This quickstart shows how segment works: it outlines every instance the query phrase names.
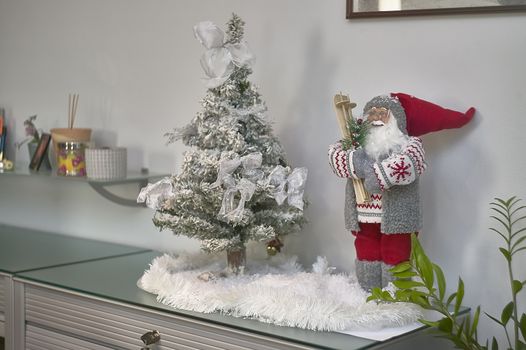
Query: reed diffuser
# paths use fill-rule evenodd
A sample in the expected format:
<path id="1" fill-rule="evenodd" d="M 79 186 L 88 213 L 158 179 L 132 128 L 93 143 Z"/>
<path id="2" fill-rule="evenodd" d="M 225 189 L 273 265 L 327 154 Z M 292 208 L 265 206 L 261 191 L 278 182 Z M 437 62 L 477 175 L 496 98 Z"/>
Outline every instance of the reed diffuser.
<path id="1" fill-rule="evenodd" d="M 55 128 L 50 130 L 52 135 L 53 144 L 53 148 L 56 156 L 58 155 L 59 143 L 74 142 L 81 143 L 86 146 L 91 140 L 91 134 L 92 130 L 88 128 L 76 128 L 75 123 L 78 107 L 79 98 L 79 94 L 71 94 L 71 92 L 68 96 L 68 117 L 67 128 Z"/>

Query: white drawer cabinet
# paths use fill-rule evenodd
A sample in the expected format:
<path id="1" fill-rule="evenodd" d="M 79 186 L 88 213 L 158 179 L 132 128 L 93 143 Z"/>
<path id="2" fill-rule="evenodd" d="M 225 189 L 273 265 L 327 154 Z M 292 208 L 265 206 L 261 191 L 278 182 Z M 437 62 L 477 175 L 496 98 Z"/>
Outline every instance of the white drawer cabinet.
<path id="1" fill-rule="evenodd" d="M 226 316 L 217 313 L 207 314 L 174 309 L 156 301 L 155 296 L 138 288 L 136 284 L 139 277 L 157 253 L 150 252 L 66 265 L 20 273 L 8 280 L 10 284 L 8 298 L 13 306 L 8 312 L 11 326 L 7 327 L 12 333 L 11 342 L 7 343 L 6 350 L 36 349 L 41 350 L 62 349 L 75 350 L 79 349 L 102 350 L 110 349 L 125 350 L 140 350 L 144 345 L 140 339 L 142 335 L 153 330 L 160 331 L 161 339 L 151 350 L 240 350 L 244 349 L 263 350 L 293 350 L 322 349 L 345 350 L 382 349 L 396 350 L 420 348 L 445 350 L 452 348 L 445 343 L 432 347 L 437 341 L 422 331 L 405 334 L 395 339 L 381 342 L 340 333 L 310 331 L 288 327 L 281 327 L 250 320 Z"/>
<path id="2" fill-rule="evenodd" d="M 155 349 L 162 350 L 183 350 L 198 349 L 211 350 L 224 349 L 233 350 L 252 349 L 263 350 L 286 349 L 313 349 L 313 348 L 278 339 L 199 320 L 167 313 L 157 312 L 140 307 L 124 304 L 69 291 L 21 281 L 16 281 L 22 287 L 17 289 L 23 294 L 26 329 L 24 339 L 20 339 L 20 347 L 25 343 L 25 349 L 141 349 L 143 344 L 140 338 L 145 332 L 155 329 L 160 332 L 162 338 Z"/>

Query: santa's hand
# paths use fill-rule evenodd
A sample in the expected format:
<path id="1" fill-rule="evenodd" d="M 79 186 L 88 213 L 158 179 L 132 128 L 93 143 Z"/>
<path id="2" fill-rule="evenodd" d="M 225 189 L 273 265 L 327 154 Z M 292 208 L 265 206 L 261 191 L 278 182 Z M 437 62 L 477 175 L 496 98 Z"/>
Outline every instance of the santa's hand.
<path id="1" fill-rule="evenodd" d="M 343 150 L 341 143 L 335 143 L 337 144 L 330 145 L 328 151 L 329 163 L 334 173 L 338 176 L 344 178 L 348 178 L 352 177 L 351 172 L 352 171 L 349 166 L 349 155 L 350 151 Z"/>
<path id="2" fill-rule="evenodd" d="M 426 168 L 426 165 L 424 157 L 424 152 L 421 140 L 415 137 L 412 137 L 407 146 L 403 149 L 401 153 L 394 154 L 378 163 L 375 163 L 373 167 L 379 184 L 382 191 L 390 188 L 396 185 L 408 185 L 412 183 L 423 173 Z"/>

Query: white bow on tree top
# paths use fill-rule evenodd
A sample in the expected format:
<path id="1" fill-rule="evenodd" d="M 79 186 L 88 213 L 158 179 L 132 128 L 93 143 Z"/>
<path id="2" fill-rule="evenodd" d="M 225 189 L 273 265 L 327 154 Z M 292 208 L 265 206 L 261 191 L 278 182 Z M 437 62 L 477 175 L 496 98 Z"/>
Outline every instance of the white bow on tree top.
<path id="1" fill-rule="evenodd" d="M 235 67 L 241 67 L 246 65 L 250 66 L 253 62 L 255 58 L 249 49 L 246 42 L 234 43 L 224 43 L 224 32 L 212 22 L 208 21 L 203 21 L 194 26 L 194 35 L 207 50 L 202 56 L 200 62 L 203 69 L 207 77 L 206 82 L 207 88 L 216 88 L 225 82 L 233 72 Z"/>

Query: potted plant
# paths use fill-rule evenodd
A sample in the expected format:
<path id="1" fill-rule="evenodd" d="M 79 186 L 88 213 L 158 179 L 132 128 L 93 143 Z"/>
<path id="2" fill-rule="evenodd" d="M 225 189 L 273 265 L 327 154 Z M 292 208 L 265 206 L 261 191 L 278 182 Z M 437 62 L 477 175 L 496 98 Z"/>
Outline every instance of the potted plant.
<path id="1" fill-rule="evenodd" d="M 464 283 L 460 277 L 458 282 L 457 291 L 446 298 L 446 281 L 441 268 L 430 260 L 413 233 L 412 238 L 413 247 L 410 261 L 402 263 L 394 267 L 391 271 L 396 278 L 394 285 L 398 288 L 394 294 L 378 288 L 374 288 L 368 300 L 375 300 L 379 302 L 407 302 L 416 304 L 427 310 L 433 310 L 441 314 L 442 318 L 438 321 L 420 320 L 423 324 L 436 328 L 440 337 L 448 338 L 458 348 L 468 350 L 499 350 L 499 345 L 496 337 L 492 337 L 490 346 L 489 340 L 479 340 L 477 329 L 481 309 L 478 305 L 473 316 L 458 317 L 464 294 Z M 507 262 L 511 300 L 504 307 L 500 316 L 485 315 L 502 327 L 506 340 L 505 349 L 526 350 L 526 312 L 519 315 L 518 298 L 519 293 L 525 290 L 526 280 L 519 280 L 512 264 L 515 255 L 526 250 L 526 227 L 522 225 L 522 220 L 526 220 L 526 206 L 520 205 L 520 199 L 513 197 L 506 200 L 496 198 L 491 204 L 491 210 L 495 213 L 491 217 L 499 226 L 489 229 L 498 234 L 504 241 L 504 246 L 498 248 Z"/>

